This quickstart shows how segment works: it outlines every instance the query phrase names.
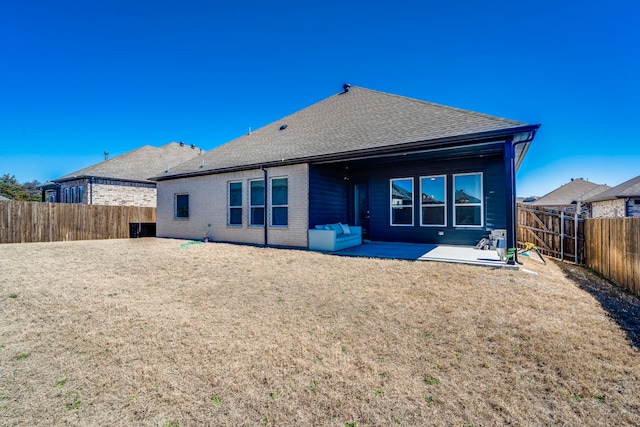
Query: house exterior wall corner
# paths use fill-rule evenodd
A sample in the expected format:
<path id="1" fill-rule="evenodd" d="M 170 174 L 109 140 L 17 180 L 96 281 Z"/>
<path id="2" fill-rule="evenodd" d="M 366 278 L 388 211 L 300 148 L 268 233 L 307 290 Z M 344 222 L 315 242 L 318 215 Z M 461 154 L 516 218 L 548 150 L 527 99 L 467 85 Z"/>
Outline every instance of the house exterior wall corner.
<path id="1" fill-rule="evenodd" d="M 592 218 L 617 218 L 626 216 L 626 205 L 624 199 L 617 199 L 613 200 L 609 200 L 593 202 L 591 204 L 591 214 Z"/>

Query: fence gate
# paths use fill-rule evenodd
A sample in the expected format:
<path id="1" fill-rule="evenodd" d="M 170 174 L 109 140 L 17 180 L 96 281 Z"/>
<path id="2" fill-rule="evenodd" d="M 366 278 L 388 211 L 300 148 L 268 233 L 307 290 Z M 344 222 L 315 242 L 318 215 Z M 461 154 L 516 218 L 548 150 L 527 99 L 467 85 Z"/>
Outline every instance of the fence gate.
<path id="1" fill-rule="evenodd" d="M 528 243 L 534 244 L 543 255 L 584 265 L 585 259 L 584 218 L 576 214 L 572 216 L 549 209 L 522 204 L 518 204 L 518 246 L 523 247 Z"/>

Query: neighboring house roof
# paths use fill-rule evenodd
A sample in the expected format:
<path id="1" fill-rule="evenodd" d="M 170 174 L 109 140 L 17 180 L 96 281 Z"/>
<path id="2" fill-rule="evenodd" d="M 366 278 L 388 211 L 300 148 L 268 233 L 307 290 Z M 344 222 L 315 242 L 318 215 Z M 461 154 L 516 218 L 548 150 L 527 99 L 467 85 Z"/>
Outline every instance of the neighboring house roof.
<path id="1" fill-rule="evenodd" d="M 537 196 L 530 196 L 528 197 L 517 197 L 516 200 L 517 203 L 525 203 L 529 204 L 535 201 L 535 200 L 539 200 Z"/>
<path id="2" fill-rule="evenodd" d="M 456 203 L 481 203 L 480 199 L 477 198 L 468 194 L 462 190 L 456 190 L 455 193 L 455 199 Z"/>
<path id="3" fill-rule="evenodd" d="M 6 200 L 4 201 L 9 200 L 11 200 L 1 195 L 0 196 L 0 200 Z"/>
<path id="4" fill-rule="evenodd" d="M 148 181 L 152 177 L 162 173 L 171 168 L 196 157 L 202 153 L 200 149 L 180 143 L 172 142 L 161 147 L 145 146 L 112 158 L 53 180 L 55 182 L 61 182 L 81 178 L 104 178 L 131 181 Z"/>
<path id="5" fill-rule="evenodd" d="M 530 203 L 531 205 L 544 206 L 557 206 L 570 205 L 579 202 L 583 202 L 590 198 L 611 188 L 610 186 L 597 184 L 579 178 L 577 179 L 573 179 L 568 183 Z"/>
<path id="6" fill-rule="evenodd" d="M 594 202 L 598 201 L 611 200 L 621 198 L 640 197 L 640 175 L 625 182 L 596 195 L 588 199 L 587 202 Z"/>
<path id="7" fill-rule="evenodd" d="M 188 162 L 171 169 L 168 173 L 155 177 L 159 180 L 182 176 L 199 175 L 281 164 L 289 164 L 329 159 L 343 159 L 391 150 L 401 150 L 409 144 L 424 143 L 425 147 L 430 144 L 457 141 L 470 136 L 512 135 L 516 132 L 534 132 L 539 126 L 520 122 L 357 87 L 352 87 L 347 91 L 339 93 L 212 150 L 196 161 Z M 518 145 L 520 157 L 526 152 L 527 144 Z"/>
<path id="8" fill-rule="evenodd" d="M 38 188 L 43 190 L 52 189 L 56 188 L 56 183 L 52 181 L 46 181 L 38 186 Z"/>

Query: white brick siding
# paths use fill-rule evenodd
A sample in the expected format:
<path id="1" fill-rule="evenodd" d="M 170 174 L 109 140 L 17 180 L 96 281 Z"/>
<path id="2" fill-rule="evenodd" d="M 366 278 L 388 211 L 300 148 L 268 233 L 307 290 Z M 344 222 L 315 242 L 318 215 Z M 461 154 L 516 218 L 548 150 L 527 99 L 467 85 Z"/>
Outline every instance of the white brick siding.
<path id="1" fill-rule="evenodd" d="M 158 182 L 157 227 L 157 236 L 162 237 L 200 239 L 207 237 L 212 240 L 245 243 L 264 244 L 264 226 L 249 226 L 249 180 L 264 179 L 263 170 L 254 170 L 176 179 Z M 288 177 L 288 227 L 268 227 L 268 245 L 307 247 L 307 238 L 309 199 L 308 164 L 300 164 L 288 166 L 268 168 L 268 179 Z M 227 217 L 228 201 L 228 182 L 242 182 L 242 226 L 229 226 Z M 175 194 L 189 194 L 189 219 L 174 219 Z M 270 223 L 270 200 L 267 200 L 268 225 Z M 271 192 L 269 187 L 267 199 L 270 199 Z"/>
<path id="2" fill-rule="evenodd" d="M 624 199 L 618 199 L 614 200 L 610 200 L 595 202 L 591 202 L 591 211 L 592 218 L 617 218 L 626 216 L 626 205 Z"/>

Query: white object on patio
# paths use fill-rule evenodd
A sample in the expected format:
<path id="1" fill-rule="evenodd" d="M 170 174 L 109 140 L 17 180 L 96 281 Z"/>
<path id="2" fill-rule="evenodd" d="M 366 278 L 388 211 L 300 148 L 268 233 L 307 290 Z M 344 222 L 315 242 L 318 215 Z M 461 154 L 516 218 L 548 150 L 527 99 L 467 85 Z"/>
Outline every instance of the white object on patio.
<path id="1" fill-rule="evenodd" d="M 336 251 L 351 247 L 357 246 L 362 244 L 362 227 L 358 226 L 352 226 L 345 224 L 338 223 L 336 224 L 317 225 L 315 229 L 308 229 L 308 247 L 310 250 L 323 251 Z"/>

